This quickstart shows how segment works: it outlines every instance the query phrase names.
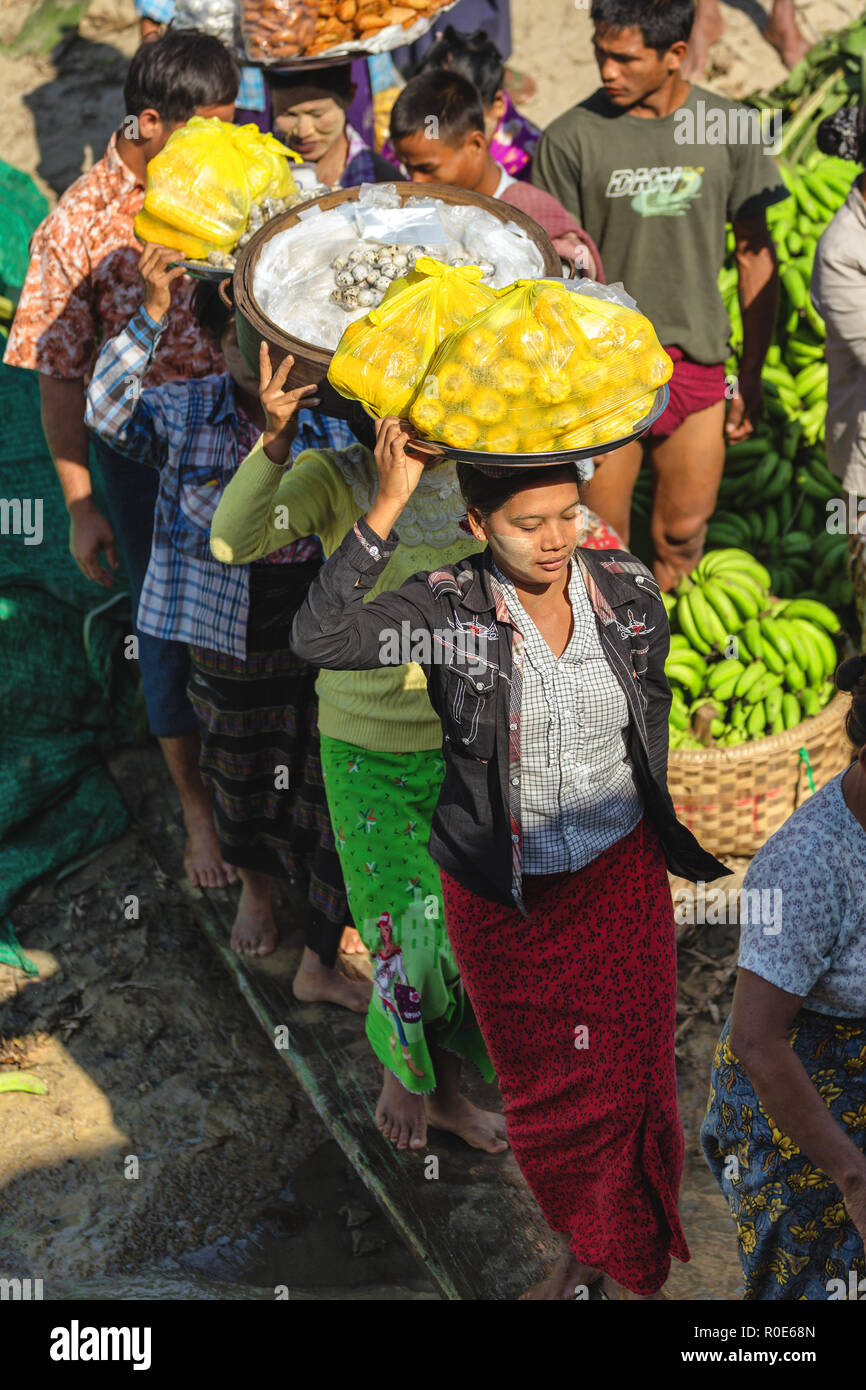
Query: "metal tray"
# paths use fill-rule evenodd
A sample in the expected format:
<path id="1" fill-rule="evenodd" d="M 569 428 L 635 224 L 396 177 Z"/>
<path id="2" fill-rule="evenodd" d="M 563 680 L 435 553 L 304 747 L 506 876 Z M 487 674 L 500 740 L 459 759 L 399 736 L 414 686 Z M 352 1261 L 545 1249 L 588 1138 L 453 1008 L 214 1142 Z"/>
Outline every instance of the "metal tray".
<path id="1" fill-rule="evenodd" d="M 209 281 L 213 283 L 219 283 L 233 275 L 235 269 L 214 266 L 207 262 L 191 260 L 186 260 L 182 262 L 170 263 L 169 268 L 182 264 L 187 274 L 197 279 Z"/>
<path id="2" fill-rule="evenodd" d="M 591 459 L 604 453 L 613 451 L 637 439 L 659 419 L 669 403 L 669 387 L 665 385 L 658 389 L 652 410 L 629 435 L 607 443 L 578 449 L 563 449 L 540 453 L 518 453 L 505 455 L 482 451 L 459 449 L 445 444 L 413 437 L 412 447 L 416 452 L 467 462 L 483 470 L 485 464 L 496 468 L 505 467 L 524 468 L 549 466 L 553 464 Z"/>

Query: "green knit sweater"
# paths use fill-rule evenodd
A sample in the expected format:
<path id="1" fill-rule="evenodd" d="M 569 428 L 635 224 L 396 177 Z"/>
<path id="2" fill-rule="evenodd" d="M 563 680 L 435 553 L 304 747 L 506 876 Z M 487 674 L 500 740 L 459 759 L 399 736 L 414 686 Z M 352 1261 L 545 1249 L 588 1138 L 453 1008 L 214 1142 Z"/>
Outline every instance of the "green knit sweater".
<path id="1" fill-rule="evenodd" d="M 226 487 L 212 520 L 211 551 L 218 561 L 236 564 L 251 563 L 301 537 L 317 534 L 327 557 L 335 551 L 356 520 L 368 510 L 375 496 L 377 480 L 373 455 L 359 444 L 345 450 L 307 450 L 287 469 L 272 463 L 259 442 Z M 440 748 L 442 739 L 440 723 L 430 704 L 423 672 L 416 663 L 367 671 L 321 671 L 316 685 L 319 699 L 318 726 L 322 734 L 374 751 L 403 752 Z M 480 548 L 478 542 L 458 526 L 465 509 L 458 489 L 454 465 L 447 462 L 425 472 L 417 490 L 395 527 L 401 542 L 367 600 L 384 591 L 397 589 L 410 575 L 454 563 Z"/>

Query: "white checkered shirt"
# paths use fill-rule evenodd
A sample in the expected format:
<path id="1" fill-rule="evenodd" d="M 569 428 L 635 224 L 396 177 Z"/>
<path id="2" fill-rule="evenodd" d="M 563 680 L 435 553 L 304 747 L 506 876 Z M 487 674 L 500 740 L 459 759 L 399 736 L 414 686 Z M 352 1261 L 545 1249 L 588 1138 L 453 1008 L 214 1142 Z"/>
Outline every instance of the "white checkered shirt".
<path id="1" fill-rule="evenodd" d="M 574 616 L 574 630 L 565 651 L 557 658 L 519 601 L 514 585 L 493 565 L 493 571 L 504 592 L 508 612 L 524 639 L 520 747 L 520 809 L 523 838 L 522 873 L 538 875 L 578 871 L 631 831 L 642 817 L 644 807 L 625 753 L 624 733 L 629 721 L 626 698 L 603 653 L 591 604 L 576 564 L 572 563 L 568 590 Z"/>

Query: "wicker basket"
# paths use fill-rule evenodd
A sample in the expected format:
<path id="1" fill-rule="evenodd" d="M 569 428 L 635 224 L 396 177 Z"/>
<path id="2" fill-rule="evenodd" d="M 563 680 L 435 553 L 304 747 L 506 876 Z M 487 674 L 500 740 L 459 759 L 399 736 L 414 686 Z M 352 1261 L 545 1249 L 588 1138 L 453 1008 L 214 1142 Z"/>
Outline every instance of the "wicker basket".
<path id="1" fill-rule="evenodd" d="M 709 748 L 704 751 L 673 749 L 669 755 L 668 785 L 679 819 L 692 830 L 704 848 L 718 856 L 753 856 L 802 802 L 847 766 L 854 754 L 844 728 L 851 697 L 838 693 L 820 713 L 785 732 L 728 748 Z"/>
<path id="2" fill-rule="evenodd" d="M 295 358 L 288 385 L 296 387 L 311 383 L 322 383 L 324 407 L 325 396 L 331 406 L 342 400 L 324 380 L 332 357 L 331 350 L 304 341 L 283 330 L 259 309 L 253 294 L 254 273 L 262 249 L 273 236 L 297 223 L 300 213 L 316 205 L 325 211 L 358 198 L 360 187 L 355 187 L 321 196 L 271 219 L 250 239 L 238 257 L 232 284 L 239 347 L 251 368 L 258 373 L 259 341 L 263 339 L 268 342 L 274 364 L 290 352 Z M 561 278 L 560 259 L 545 231 L 523 211 L 495 198 L 437 183 L 396 183 L 397 193 L 404 202 L 410 198 L 433 197 L 450 204 L 469 204 L 482 208 L 504 223 L 514 222 L 524 229 L 538 248 L 543 258 L 545 277 Z"/>

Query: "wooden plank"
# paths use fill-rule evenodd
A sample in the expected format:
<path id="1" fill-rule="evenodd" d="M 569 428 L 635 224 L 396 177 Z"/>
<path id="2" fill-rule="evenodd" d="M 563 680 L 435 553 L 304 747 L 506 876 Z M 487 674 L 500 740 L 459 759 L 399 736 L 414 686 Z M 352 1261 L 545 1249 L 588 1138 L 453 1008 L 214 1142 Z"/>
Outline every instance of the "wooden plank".
<path id="1" fill-rule="evenodd" d="M 277 1028 L 288 1029 L 288 1045 L 277 1049 L 359 1176 L 449 1300 L 512 1300 L 542 1275 L 558 1248 L 511 1154 L 491 1156 L 469 1148 L 456 1137 L 431 1128 L 427 1150 L 418 1154 L 400 1153 L 379 1135 L 373 1117 L 382 1075 L 365 1036 L 363 1017 L 332 1005 L 301 1003 L 290 988 L 302 950 L 302 932 L 282 933 L 282 943 L 272 955 L 262 958 L 237 957 L 228 946 L 235 892 L 195 890 L 185 882 L 181 858 L 182 839 L 149 816 L 136 818 L 162 871 L 181 882 L 191 910 L 262 1027 L 274 1041 Z M 134 775 L 135 761 L 149 754 L 131 753 L 113 761 L 113 772 L 134 815 L 145 778 Z M 467 1069 L 465 1090 L 476 1103 L 495 1110 L 501 1108 L 497 1087 L 470 1076 Z M 160 760 L 159 771 L 148 761 L 147 776 L 161 778 L 167 805 L 174 806 L 174 794 Z M 303 921 L 303 903 L 296 895 L 286 898 L 293 921 Z M 437 1158 L 438 1176 L 428 1161 Z"/>

